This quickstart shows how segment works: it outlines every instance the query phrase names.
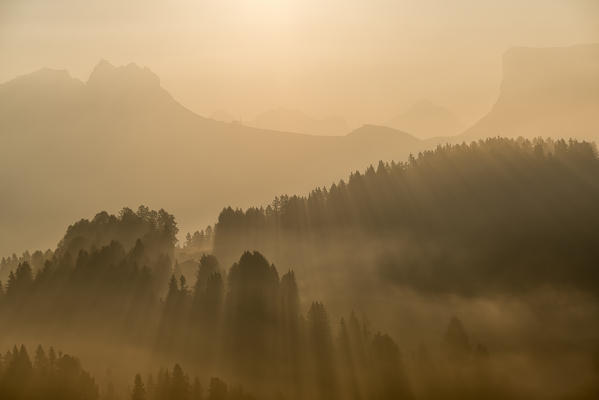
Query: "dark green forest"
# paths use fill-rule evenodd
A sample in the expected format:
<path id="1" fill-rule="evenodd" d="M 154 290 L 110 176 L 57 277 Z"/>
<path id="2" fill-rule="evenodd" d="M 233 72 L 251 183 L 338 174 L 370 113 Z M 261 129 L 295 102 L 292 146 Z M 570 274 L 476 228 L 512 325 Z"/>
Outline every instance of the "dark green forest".
<path id="1" fill-rule="evenodd" d="M 305 196 L 278 196 L 269 206 L 245 209 L 224 208 L 214 226 L 188 235 L 179 246 L 175 217 L 163 210 L 123 208 L 117 216 L 104 212 L 72 224 L 55 249 L 5 257 L 0 264 L 0 345 L 10 348 L 16 343 L 39 347 L 31 358 L 24 345 L 7 352 L 0 364 L 0 397 L 8 399 L 44 398 L 113 400 L 282 399 L 592 399 L 599 395 L 599 302 L 599 236 L 599 162 L 595 146 L 584 142 L 495 138 L 463 145 L 444 146 L 410 157 L 406 163 L 382 163 L 326 188 L 317 188 Z M 560 329 L 534 315 L 540 308 L 559 321 L 570 321 Z M 506 320 L 502 310 L 517 310 L 522 319 Z M 570 382 L 547 379 L 563 373 L 567 364 Z M 80 356 L 86 371 L 76 358 L 58 353 L 50 345 Z M 484 309 L 488 319 L 481 320 L 473 307 Z M 493 332 L 507 321 L 512 330 Z"/>

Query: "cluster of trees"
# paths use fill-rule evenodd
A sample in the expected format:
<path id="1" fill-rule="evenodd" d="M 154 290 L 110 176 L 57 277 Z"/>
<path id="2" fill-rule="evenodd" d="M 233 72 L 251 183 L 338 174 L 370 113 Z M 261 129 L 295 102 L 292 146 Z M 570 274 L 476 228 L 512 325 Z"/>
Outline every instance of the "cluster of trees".
<path id="1" fill-rule="evenodd" d="M 331 326 L 324 306 L 316 301 L 304 316 L 301 311 L 299 293 L 293 270 L 280 277 L 276 267 L 257 252 L 247 252 L 227 271 L 222 269 L 216 257 L 208 255 L 201 256 L 195 282 L 189 286 L 184 276 L 168 278 L 173 270 L 171 259 L 175 242 L 176 226 L 173 217 L 162 211 L 155 212 L 141 206 L 137 213 L 125 208 L 118 216 L 100 213 L 90 221 L 84 219 L 70 227 L 52 257 L 36 270 L 25 260 L 12 271 L 0 294 L 0 319 L 6 336 L 37 335 L 42 332 L 49 337 L 60 337 L 65 334 L 74 335 L 92 347 L 131 345 L 157 355 L 160 359 L 186 362 L 203 371 L 218 371 L 258 393 L 272 395 L 279 392 L 289 398 L 309 397 L 327 399 L 342 398 L 349 389 L 369 393 L 375 390 L 387 393 L 409 392 L 397 347 L 390 337 L 368 333 L 354 315 L 338 334 Z M 366 372 L 360 381 L 347 383 L 356 377 L 345 370 L 349 364 Z M 227 398 L 242 398 L 242 392 L 231 390 Z M 337 335 L 345 337 L 347 343 L 340 347 Z M 348 353 L 356 351 L 363 355 L 356 359 Z M 180 376 L 177 368 L 171 377 Z"/>
<path id="2" fill-rule="evenodd" d="M 25 346 L 21 345 L 20 348 L 15 347 L 0 357 L 0 398 L 14 400 L 44 399 L 77 400 L 98 400 L 98 389 L 96 383 L 89 373 L 83 370 L 78 359 L 62 353 L 57 354 L 51 346 L 47 353 L 42 347 L 38 345 L 32 361 Z"/>
<path id="3" fill-rule="evenodd" d="M 323 303 L 313 302 L 305 316 L 301 313 L 299 293 L 294 271 L 289 271 L 280 277 L 276 267 L 257 252 L 245 252 L 230 269 L 225 279 L 214 256 L 206 256 L 201 259 L 196 282 L 190 290 L 183 276 L 178 282 L 173 275 L 165 300 L 158 339 L 158 348 L 162 353 L 190 363 L 199 359 L 209 371 L 219 369 L 236 381 L 249 386 L 257 393 L 272 394 L 277 391 L 289 398 L 313 398 L 328 399 L 345 398 L 350 395 L 355 398 L 391 398 L 399 394 L 408 399 L 411 393 L 397 345 L 388 335 L 372 334 L 365 324 L 353 314 L 336 329 L 332 327 Z"/>
<path id="4" fill-rule="evenodd" d="M 362 173 L 352 173 L 348 182 L 342 181 L 327 188 L 317 188 L 307 196 L 279 196 L 269 206 L 244 210 L 224 208 L 215 226 L 214 253 L 224 261 L 229 261 L 246 248 L 256 249 L 270 255 L 278 263 L 295 265 L 313 250 L 315 254 L 328 254 L 340 244 L 350 256 L 335 261 L 340 265 L 350 264 L 355 253 L 373 253 L 359 247 L 364 241 L 377 242 L 378 252 L 374 258 L 381 274 L 386 278 L 422 291 L 449 292 L 470 295 L 491 291 L 523 291 L 535 286 L 550 285 L 573 286 L 599 294 L 599 276 L 595 261 L 599 255 L 599 240 L 593 229 L 599 225 L 599 162 L 595 146 L 586 142 L 494 138 L 469 144 L 447 145 L 410 157 L 407 162 L 380 163 Z M 391 244 L 380 251 L 385 242 Z"/>
<path id="5" fill-rule="evenodd" d="M 131 249 L 139 239 L 146 248 L 146 252 L 152 252 L 152 256 L 156 257 L 163 254 L 173 259 L 174 249 L 177 239 L 178 228 L 174 216 L 162 209 L 156 211 L 142 205 L 135 211 L 126 207 L 121 210 L 118 215 L 111 215 L 104 211 L 99 213 L 91 220 L 83 219 L 68 227 L 66 233 L 56 249 L 58 256 L 68 253 L 75 257 L 82 250 L 87 250 L 104 247 L 113 242 L 118 242 L 126 249 Z"/>
<path id="6" fill-rule="evenodd" d="M 142 206 L 136 213 L 125 207 L 118 216 L 99 213 L 91 221 L 82 220 L 70 227 L 51 258 L 45 262 L 41 269 L 34 270 L 27 261 L 20 263 L 10 274 L 0 293 L 0 319 L 4 325 L 17 332 L 33 331 L 43 328 L 47 333 L 50 328 L 56 329 L 58 334 L 62 331 L 96 333 L 101 336 L 109 332 L 128 341 L 146 343 L 153 338 L 148 332 L 155 329 L 159 296 L 172 270 L 171 258 L 174 251 L 175 236 L 177 231 L 173 216 L 163 211 L 151 211 Z"/>
<path id="7" fill-rule="evenodd" d="M 0 302 L 3 325 L 21 334 L 44 330 L 48 335 L 50 326 L 56 328 L 55 334 L 77 331 L 81 339 L 94 344 L 99 336 L 114 346 L 120 337 L 156 353 L 160 359 L 181 360 L 203 371 L 217 371 L 265 396 L 271 396 L 277 393 L 286 398 L 310 398 L 333 399 L 346 397 L 387 398 L 398 393 L 410 397 L 410 391 L 398 347 L 388 335 L 372 334 L 367 326 L 354 315 L 334 329 L 322 303 L 314 302 L 304 316 L 301 311 L 298 287 L 292 270 L 280 277 L 276 267 L 257 252 L 245 252 L 226 274 L 214 256 L 206 255 L 201 258 L 195 283 L 189 287 L 183 275 L 178 279 L 172 276 L 162 301 L 158 300 L 157 277 L 147 266 L 139 268 L 137 263 L 145 255 L 140 239 L 128 252 L 117 241 L 96 250 L 81 250 L 74 264 L 64 264 L 64 259 L 57 256 L 35 275 L 27 263 L 22 263 L 12 275 Z M 194 393 L 195 383 L 188 388 L 189 381 L 177 366 L 171 374 L 164 370 L 154 381 L 145 382 L 148 398 L 162 399 L 162 393 L 184 384 L 186 393 Z M 227 396 L 209 398 L 247 399 L 240 389 L 233 389 Z"/>
<path id="8" fill-rule="evenodd" d="M 207 249 L 211 249 L 212 245 L 213 235 L 213 230 L 211 226 L 209 226 L 204 230 L 196 231 L 192 234 L 188 232 L 185 238 L 184 248 L 192 248 L 194 247 L 201 250 L 206 251 Z"/>
<path id="9" fill-rule="evenodd" d="M 184 262 L 194 262 L 194 260 L 198 260 L 204 254 L 212 252 L 214 236 L 213 227 L 209 226 L 204 230 L 196 231 L 192 234 L 188 232 L 186 235 L 182 246 L 177 246 L 175 249 L 175 258 Z"/>
<path id="10" fill-rule="evenodd" d="M 255 398 L 245 392 L 241 386 L 230 388 L 225 382 L 220 379 L 215 377 L 211 378 L 206 392 L 198 377 L 195 377 L 192 382 L 189 377 L 183 370 L 179 364 L 175 364 L 171 372 L 167 369 L 162 369 L 157 373 L 155 379 L 152 374 L 149 374 L 145 382 L 140 374 L 136 375 L 133 382 L 133 387 L 131 391 L 131 400 L 254 400 Z"/>
<path id="11" fill-rule="evenodd" d="M 29 400 L 34 399 L 55 400 L 83 400 L 116 399 L 120 398 L 112 391 L 100 396 L 94 377 L 82 368 L 80 361 L 76 358 L 56 351 L 51 346 L 46 353 L 41 345 L 36 348 L 34 356 L 30 357 L 25 345 L 11 349 L 0 357 L 0 398 L 10 400 Z M 178 363 L 172 370 L 162 368 L 155 376 L 149 373 L 145 382 L 139 373 L 135 376 L 130 394 L 130 400 L 254 400 L 255 398 L 245 392 L 241 386 L 230 387 L 221 379 L 212 377 L 205 391 L 197 376 L 192 381 Z"/>
<path id="12" fill-rule="evenodd" d="M 10 272 L 16 270 L 19 264 L 28 263 L 34 271 L 41 270 L 47 261 L 51 260 L 54 252 L 49 249 L 44 252 L 40 250 L 35 251 L 32 253 L 25 251 L 20 257 L 13 253 L 12 256 L 7 257 L 3 257 L 0 260 L 0 281 L 4 281 L 7 279 Z"/>

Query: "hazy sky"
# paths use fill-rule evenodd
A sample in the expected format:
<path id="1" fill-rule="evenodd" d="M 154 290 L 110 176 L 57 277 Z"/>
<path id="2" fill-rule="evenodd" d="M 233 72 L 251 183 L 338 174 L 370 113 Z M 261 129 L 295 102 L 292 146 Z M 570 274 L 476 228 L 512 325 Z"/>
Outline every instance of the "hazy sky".
<path id="1" fill-rule="evenodd" d="M 205 116 L 222 109 L 244 119 L 266 110 L 279 107 L 298 109 L 316 116 L 336 115 L 345 117 L 352 125 L 368 122 L 383 123 L 419 99 L 427 99 L 453 110 L 463 121 L 471 122 L 489 109 L 496 95 L 501 74 L 501 53 L 511 46 L 556 46 L 599 41 L 599 0 L 505 0 L 496 2 L 476 0 L 178 0 L 112 0 L 94 1 L 72 0 L 0 0 L 0 82 L 42 67 L 68 69 L 74 76 L 85 80 L 96 63 L 103 57 L 115 64 L 134 62 L 147 66 L 160 76 L 164 87 L 189 108 Z"/>

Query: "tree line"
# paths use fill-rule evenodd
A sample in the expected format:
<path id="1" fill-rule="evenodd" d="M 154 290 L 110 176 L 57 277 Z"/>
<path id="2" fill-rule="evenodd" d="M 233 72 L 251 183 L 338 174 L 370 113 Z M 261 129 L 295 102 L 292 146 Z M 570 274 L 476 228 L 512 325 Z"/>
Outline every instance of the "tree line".
<path id="1" fill-rule="evenodd" d="M 222 210 L 214 229 L 214 253 L 227 264 L 245 249 L 256 249 L 270 255 L 277 264 L 311 263 L 306 254 L 329 254 L 335 249 L 343 248 L 335 262 L 340 265 L 352 265 L 356 253 L 374 253 L 373 262 L 382 278 L 423 292 L 454 293 L 467 296 L 507 292 L 520 293 L 544 285 L 574 287 L 599 295 L 599 276 L 595 261 L 599 255 L 599 240 L 593 229 L 599 225 L 599 161 L 594 144 L 572 140 L 491 138 L 468 144 L 444 145 L 409 158 L 406 162 L 379 163 L 363 172 L 353 172 L 347 182 L 341 181 L 326 188 L 316 188 L 306 196 L 290 195 L 277 196 L 267 207 L 252 207 L 244 210 L 228 207 Z M 370 244 L 375 242 L 379 249 L 372 251 Z"/>
<path id="2" fill-rule="evenodd" d="M 349 317 L 347 331 L 343 335 L 352 339 L 342 348 L 338 346 L 336 323 L 332 325 L 323 303 L 313 302 L 306 314 L 302 312 L 299 292 L 294 272 L 290 271 L 280 276 L 277 268 L 258 252 L 246 252 L 226 271 L 215 256 L 204 254 L 199 261 L 195 282 L 188 284 L 185 276 L 172 275 L 176 225 L 173 217 L 162 211 L 155 212 L 141 206 L 136 213 L 126 208 L 117 216 L 99 212 L 92 220 L 82 220 L 71 226 L 50 259 L 39 269 L 34 270 L 26 260 L 17 266 L 0 292 L 0 319 L 6 336 L 33 336 L 60 337 L 67 333 L 76 336 L 91 348 L 109 345 L 134 347 L 152 354 L 158 360 L 186 363 L 203 372 L 215 372 L 249 388 L 256 394 L 270 396 L 277 392 L 286 398 L 342 398 L 349 387 L 345 381 L 354 375 L 343 372 L 346 367 L 339 358 L 358 347 L 365 358 L 355 359 L 355 367 L 368 371 L 380 371 L 380 376 L 368 375 L 351 384 L 352 390 L 368 393 L 373 390 L 389 393 L 396 391 L 410 393 L 398 347 L 389 336 L 371 333 L 364 323 L 354 315 Z"/>
<path id="3" fill-rule="evenodd" d="M 205 390 L 197 376 L 192 380 L 183 370 L 179 364 L 175 364 L 172 370 L 166 369 L 160 369 L 156 375 L 149 374 L 145 380 L 145 383 L 140 373 L 134 377 L 130 400 L 256 400 L 256 398 L 245 391 L 242 386 L 237 386 L 231 387 L 220 378 L 212 377 Z"/>
<path id="4" fill-rule="evenodd" d="M 313 302 L 305 315 L 301 312 L 299 292 L 294 272 L 290 270 L 280 277 L 276 267 L 257 252 L 245 252 L 224 277 L 215 256 L 204 256 L 201 260 L 195 284 L 190 289 L 184 277 L 171 279 L 164 303 L 157 344 L 160 351 L 190 363 L 200 359 L 209 370 L 220 370 L 237 381 L 250 386 L 258 393 L 280 392 L 287 398 L 319 398 L 326 399 L 345 398 L 349 395 L 368 398 L 378 391 L 381 398 L 389 398 L 394 392 L 408 399 L 411 394 L 397 344 L 387 335 L 371 333 L 367 324 L 351 314 L 346 325 L 343 320 L 338 330 L 333 328 L 324 305 L 319 302 Z M 348 372 L 347 368 L 361 371 L 360 382 L 354 374 Z M 353 352 L 359 352 L 359 359 L 352 356 Z"/>
<path id="5" fill-rule="evenodd" d="M 0 317 L 6 326 L 5 333 L 43 329 L 48 336 L 70 330 L 93 336 L 103 337 L 109 332 L 122 341 L 147 345 L 149 339 L 146 332 L 154 330 L 156 325 L 155 310 L 160 304 L 160 296 L 171 273 L 177 229 L 174 217 L 163 210 L 153 211 L 142 205 L 136 213 L 125 207 L 117 217 L 104 212 L 98 214 L 91 220 L 82 220 L 70 226 L 51 258 L 45 261 L 43 267 L 32 268 L 30 262 L 24 261 L 9 273 L 7 281 L 0 288 Z"/>
<path id="6" fill-rule="evenodd" d="M 61 352 L 56 352 L 52 346 L 46 351 L 41 345 L 37 346 L 34 354 L 31 358 L 25 345 L 16 346 L 0 357 L 0 398 L 10 400 L 29 400 L 33 399 L 56 400 L 107 400 L 124 399 L 111 390 L 100 395 L 96 381 L 90 373 L 83 369 L 79 359 Z M 192 381 L 177 363 L 172 370 L 160 369 L 156 375 L 149 374 L 144 382 L 140 374 L 136 375 L 127 398 L 134 400 L 257 400 L 245 392 L 241 386 L 230 387 L 222 380 L 215 377 L 211 378 L 205 391 L 197 376 Z"/>
<path id="7" fill-rule="evenodd" d="M 334 330 L 323 303 L 313 302 L 305 315 L 301 311 L 299 292 L 294 272 L 289 271 L 280 277 L 276 267 L 257 252 L 245 252 L 225 275 L 214 255 L 204 255 L 200 261 L 195 284 L 189 287 L 184 276 L 171 276 L 166 293 L 160 301 L 152 302 L 158 295 L 152 272 L 149 268 L 137 269 L 131 259 L 140 252 L 139 240 L 130 251 L 126 252 L 118 242 L 113 242 L 97 251 L 81 251 L 76 263 L 69 268 L 59 280 L 44 269 L 34 276 L 28 263 L 20 264 L 0 300 L 2 324 L 23 335 L 52 326 L 59 326 L 56 333 L 75 332 L 92 346 L 102 337 L 104 344 L 133 343 L 144 346 L 160 360 L 180 360 L 204 371 L 217 371 L 257 393 L 268 396 L 278 393 L 285 398 L 303 398 L 340 399 L 350 395 L 355 398 L 388 398 L 397 394 L 409 399 L 411 391 L 398 346 L 390 336 L 371 332 L 367 323 L 352 314 Z M 180 381 L 180 370 L 176 367 L 170 376 L 167 370 L 157 376 L 155 392 L 151 383 L 146 381 L 148 395 L 160 400 L 160 382 L 170 379 Z M 246 398 L 236 388 L 226 398 Z M 118 313 L 117 306 L 123 307 L 124 301 L 129 301 L 128 307 Z M 27 358 L 20 349 L 20 358 Z M 114 276 L 112 269 L 120 272 Z M 147 321 L 156 321 L 154 326 Z"/>
<path id="8" fill-rule="evenodd" d="M 93 377 L 89 373 L 82 369 L 80 362 L 77 358 L 55 351 L 51 346 L 46 353 L 42 346 L 37 347 L 32 360 L 25 346 L 21 345 L 10 350 L 0 357 L 0 398 L 14 400 L 28 399 L 69 400 L 96 400 L 98 396 L 98 388 Z"/>

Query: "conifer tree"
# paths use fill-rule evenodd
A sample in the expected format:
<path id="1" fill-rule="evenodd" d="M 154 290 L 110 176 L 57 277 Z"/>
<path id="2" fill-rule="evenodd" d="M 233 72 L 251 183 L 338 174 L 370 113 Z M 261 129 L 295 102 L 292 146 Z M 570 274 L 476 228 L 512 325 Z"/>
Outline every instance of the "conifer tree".
<path id="1" fill-rule="evenodd" d="M 213 377 L 210 381 L 209 388 L 209 393 L 208 400 L 226 400 L 227 396 L 227 385 L 222 381 L 218 378 Z"/>
<path id="2" fill-rule="evenodd" d="M 191 400 L 204 400 L 203 393 L 203 389 L 199 379 L 196 377 L 194 380 L 191 390 Z"/>
<path id="3" fill-rule="evenodd" d="M 140 374 L 136 374 L 136 375 L 134 379 L 134 384 L 131 396 L 131 400 L 146 400 L 146 391 Z"/>
<path id="4" fill-rule="evenodd" d="M 170 398 L 180 400 L 189 400 L 191 392 L 190 388 L 189 379 L 184 373 L 180 365 L 176 364 L 173 369 L 172 373 L 170 394 Z"/>

